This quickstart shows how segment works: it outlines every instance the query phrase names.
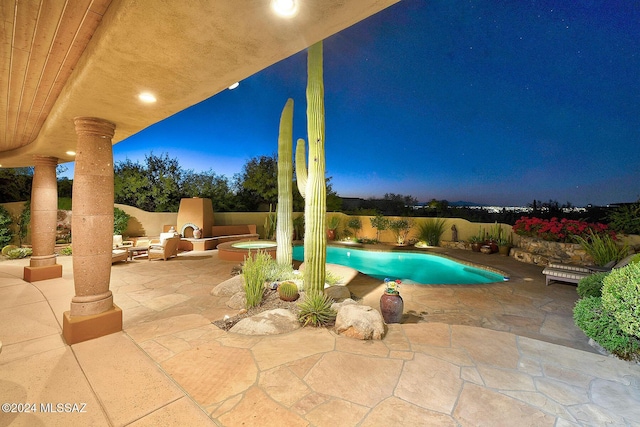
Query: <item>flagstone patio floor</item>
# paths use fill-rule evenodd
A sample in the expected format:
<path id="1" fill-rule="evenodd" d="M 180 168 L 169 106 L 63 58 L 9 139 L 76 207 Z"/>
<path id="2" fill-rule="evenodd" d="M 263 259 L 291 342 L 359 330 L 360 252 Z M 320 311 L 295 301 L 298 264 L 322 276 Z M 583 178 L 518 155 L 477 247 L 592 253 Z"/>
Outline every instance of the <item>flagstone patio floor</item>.
<path id="1" fill-rule="evenodd" d="M 0 426 L 213 426 L 525 426 L 640 425 L 640 365 L 597 354 L 571 319 L 576 296 L 575 285 L 556 283 L 546 287 L 541 267 L 520 263 L 510 258 L 449 249 L 441 252 L 466 261 L 490 266 L 506 272 L 510 281 L 486 285 L 401 286 L 405 305 L 404 323 L 390 325 L 382 341 L 359 341 L 339 336 L 328 329 L 304 328 L 285 335 L 254 337 L 224 332 L 210 322 L 235 313 L 225 305 L 227 298 L 211 296 L 212 287 L 229 278 L 235 263 L 219 260 L 216 251 L 190 252 L 168 261 L 147 261 L 146 257 L 112 265 L 111 285 L 115 302 L 124 312 L 124 331 L 68 347 L 61 337 L 62 317 L 73 295 L 72 257 L 59 257 L 64 277 L 30 284 L 21 279 L 26 260 L 0 261 Z M 360 274 L 347 286 L 364 303 L 378 309 L 382 283 Z"/>

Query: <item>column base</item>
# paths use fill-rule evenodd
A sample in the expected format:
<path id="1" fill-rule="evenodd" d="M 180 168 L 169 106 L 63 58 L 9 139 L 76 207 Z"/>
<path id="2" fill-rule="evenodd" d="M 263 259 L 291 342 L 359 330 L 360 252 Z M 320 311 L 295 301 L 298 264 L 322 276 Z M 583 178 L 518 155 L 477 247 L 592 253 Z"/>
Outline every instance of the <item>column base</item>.
<path id="1" fill-rule="evenodd" d="M 58 264 L 53 264 L 53 265 L 33 267 L 31 266 L 25 266 L 23 273 L 23 280 L 31 283 L 32 282 L 62 277 L 62 265 Z"/>
<path id="2" fill-rule="evenodd" d="M 96 315 L 78 316 L 71 316 L 69 311 L 64 312 L 63 317 L 63 336 L 67 344 L 70 345 L 97 338 L 121 331 L 123 323 L 122 310 L 114 304 L 111 309 Z"/>

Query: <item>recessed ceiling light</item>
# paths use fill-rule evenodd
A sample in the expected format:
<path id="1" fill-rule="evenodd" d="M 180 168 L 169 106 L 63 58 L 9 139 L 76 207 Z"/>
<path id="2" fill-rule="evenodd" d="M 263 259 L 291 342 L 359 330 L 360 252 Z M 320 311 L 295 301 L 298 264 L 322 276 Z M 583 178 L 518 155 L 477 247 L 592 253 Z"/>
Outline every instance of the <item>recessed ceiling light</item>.
<path id="1" fill-rule="evenodd" d="M 283 17 L 291 17 L 295 16 L 298 10 L 297 0 L 271 0 L 271 6 L 275 13 Z"/>
<path id="2" fill-rule="evenodd" d="M 143 102 L 148 103 L 152 103 L 156 102 L 156 97 L 152 94 L 148 92 L 143 92 L 138 95 L 138 98 Z"/>
<path id="3" fill-rule="evenodd" d="M 227 88 L 230 90 L 232 90 L 238 87 L 239 86 L 239 82 L 236 82 L 234 83 Z"/>
<path id="4" fill-rule="evenodd" d="M 74 151 L 66 151 L 66 154 L 71 156 L 75 156 L 76 154 L 76 152 Z"/>

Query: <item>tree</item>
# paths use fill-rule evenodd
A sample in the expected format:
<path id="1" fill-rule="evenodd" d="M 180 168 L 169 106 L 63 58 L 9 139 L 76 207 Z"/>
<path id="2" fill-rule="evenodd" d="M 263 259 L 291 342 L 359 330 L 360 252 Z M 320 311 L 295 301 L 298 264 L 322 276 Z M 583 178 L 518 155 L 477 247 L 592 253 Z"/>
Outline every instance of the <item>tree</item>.
<path id="1" fill-rule="evenodd" d="M 177 212 L 182 195 L 181 187 L 184 176 L 184 172 L 179 165 L 177 159 L 170 159 L 167 154 L 160 156 L 154 156 L 152 152 L 149 156 L 145 156 L 146 166 L 128 159 L 115 165 L 114 172 L 114 196 L 115 202 L 134 206 L 149 212 Z"/>
<path id="2" fill-rule="evenodd" d="M 2 248 L 9 243 L 12 239 L 14 234 L 11 229 L 13 221 L 9 212 L 2 206 L 0 206 L 0 248 Z"/>
<path id="3" fill-rule="evenodd" d="M 182 185 L 182 192 L 184 197 L 199 197 L 208 198 L 212 200 L 213 207 L 216 212 L 227 212 L 234 211 L 237 205 L 236 197 L 232 190 L 227 178 L 210 170 L 209 171 L 200 173 L 194 173 L 188 170 L 185 174 Z"/>
<path id="4" fill-rule="evenodd" d="M 274 154 L 270 156 L 261 156 L 252 158 L 245 164 L 241 173 L 235 175 L 234 179 L 239 203 L 247 210 L 253 211 L 260 210 L 267 210 L 269 205 L 276 206 L 278 197 L 277 174 L 277 156 Z"/>
<path id="5" fill-rule="evenodd" d="M 23 201 L 31 200 L 30 199 L 33 175 L 33 167 L 25 167 L 23 168 L 8 168 L 0 169 L 0 203 Z"/>

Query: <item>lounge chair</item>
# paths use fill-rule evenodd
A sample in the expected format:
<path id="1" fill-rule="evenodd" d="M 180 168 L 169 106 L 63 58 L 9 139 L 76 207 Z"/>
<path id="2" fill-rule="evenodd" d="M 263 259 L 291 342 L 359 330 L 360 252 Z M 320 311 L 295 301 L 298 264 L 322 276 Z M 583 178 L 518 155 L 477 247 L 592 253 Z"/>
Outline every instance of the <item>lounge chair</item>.
<path id="1" fill-rule="evenodd" d="M 128 247 L 132 246 L 132 241 L 124 241 L 122 235 L 114 235 L 113 237 L 112 260 L 112 264 L 116 262 L 123 261 L 128 262 L 129 256 Z"/>
<path id="2" fill-rule="evenodd" d="M 128 262 L 129 255 L 128 248 L 126 247 L 118 247 L 120 248 L 116 248 L 112 249 L 112 264 L 116 262 L 123 261 Z"/>
<path id="3" fill-rule="evenodd" d="M 617 263 L 613 261 L 602 267 L 596 266 L 581 266 L 569 264 L 557 263 L 550 263 L 542 272 L 546 277 L 546 285 L 548 286 L 551 281 L 556 281 L 573 283 L 577 283 L 583 278 L 599 272 L 605 272 L 610 271 L 615 268 L 620 268 L 626 266 L 636 254 L 632 254 Z"/>
<path id="4" fill-rule="evenodd" d="M 148 252 L 148 260 L 161 258 L 166 261 L 168 259 L 172 257 L 177 256 L 178 249 L 178 245 L 180 241 L 180 237 L 175 236 L 175 237 L 162 238 L 162 235 L 159 243 L 153 243 L 149 245 Z"/>

